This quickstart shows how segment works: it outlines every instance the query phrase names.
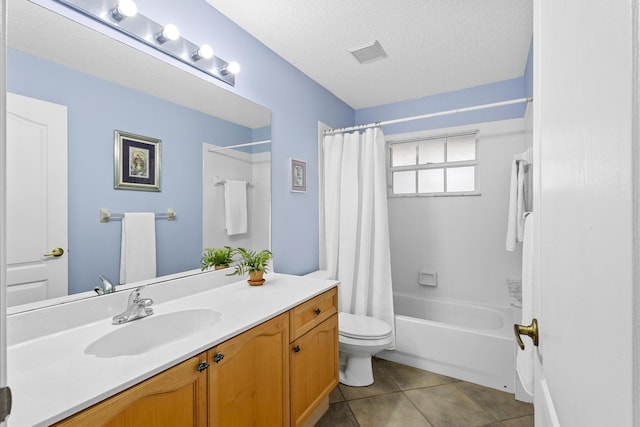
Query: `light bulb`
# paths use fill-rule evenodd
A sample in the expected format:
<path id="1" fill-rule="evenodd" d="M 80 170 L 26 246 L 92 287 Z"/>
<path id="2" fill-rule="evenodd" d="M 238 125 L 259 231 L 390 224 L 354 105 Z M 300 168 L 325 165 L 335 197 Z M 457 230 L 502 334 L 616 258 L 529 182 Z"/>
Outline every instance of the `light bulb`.
<path id="1" fill-rule="evenodd" d="M 214 53 L 212 48 L 211 46 L 207 44 L 203 44 L 192 54 L 192 58 L 197 61 L 197 60 L 204 59 L 210 59 L 212 58 Z"/>
<path id="2" fill-rule="evenodd" d="M 115 8 L 111 11 L 112 17 L 118 21 L 135 16 L 137 13 L 137 7 L 135 3 L 131 0 L 120 0 Z"/>
<path id="3" fill-rule="evenodd" d="M 180 32 L 177 26 L 173 24 L 166 24 L 163 28 L 156 36 L 157 42 L 164 43 L 171 40 L 177 40 L 180 36 Z"/>
<path id="4" fill-rule="evenodd" d="M 228 64 L 226 68 L 229 73 L 234 74 L 238 74 L 240 71 L 240 66 L 237 62 L 233 61 L 229 63 Z"/>

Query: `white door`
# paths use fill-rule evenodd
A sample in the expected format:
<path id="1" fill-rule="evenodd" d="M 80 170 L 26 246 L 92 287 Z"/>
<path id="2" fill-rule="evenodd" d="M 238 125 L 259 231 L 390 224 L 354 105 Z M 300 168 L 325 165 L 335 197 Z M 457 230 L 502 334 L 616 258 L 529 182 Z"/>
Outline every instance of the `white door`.
<path id="1" fill-rule="evenodd" d="M 7 93 L 7 213 L 6 219 L 7 237 L 7 305 L 23 304 L 68 294 L 67 217 L 67 107 L 19 95 Z"/>
<path id="2" fill-rule="evenodd" d="M 636 88 L 633 81 L 633 49 L 632 6 L 637 0 L 604 1 L 588 0 L 534 0 L 534 166 L 535 174 L 534 203 L 538 268 L 534 274 L 540 285 L 534 311 L 539 321 L 540 341 L 536 356 L 535 426 L 611 426 L 622 427 L 634 425 L 633 404 L 639 398 L 633 379 L 633 334 L 633 267 L 636 256 L 633 249 L 634 218 L 633 201 L 633 126 L 632 93 Z"/>

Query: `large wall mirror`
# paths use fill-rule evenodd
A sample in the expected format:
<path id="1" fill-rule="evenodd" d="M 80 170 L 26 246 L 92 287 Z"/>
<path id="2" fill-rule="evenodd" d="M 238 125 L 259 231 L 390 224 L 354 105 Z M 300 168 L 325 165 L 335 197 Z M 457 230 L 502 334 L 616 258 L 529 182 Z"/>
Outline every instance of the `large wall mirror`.
<path id="1" fill-rule="evenodd" d="M 36 301 L 46 300 L 58 303 L 64 295 L 90 297 L 102 274 L 115 283 L 119 282 L 122 221 L 116 215 L 127 212 L 176 212 L 176 220 L 169 221 L 161 215 L 155 222 L 158 277 L 199 269 L 203 248 L 229 246 L 262 249 L 270 247 L 270 111 L 230 92 L 220 86 L 26 0 L 9 0 L 7 69 L 8 129 L 7 297 L 11 312 L 41 304 Z M 159 140 L 159 192 L 114 187 L 116 130 Z M 229 236 L 225 231 L 224 203 L 225 180 L 247 181 L 248 232 Z M 100 222 L 100 210 L 106 207 L 113 216 L 108 222 Z M 67 265 L 66 278 L 57 279 L 59 267 Z"/>

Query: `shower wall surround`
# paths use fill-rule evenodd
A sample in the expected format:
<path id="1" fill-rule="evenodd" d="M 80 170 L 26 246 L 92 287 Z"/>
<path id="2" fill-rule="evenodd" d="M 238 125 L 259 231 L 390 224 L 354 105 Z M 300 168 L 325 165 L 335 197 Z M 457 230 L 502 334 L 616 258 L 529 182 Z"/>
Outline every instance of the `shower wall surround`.
<path id="1" fill-rule="evenodd" d="M 510 170 L 513 155 L 524 151 L 526 142 L 525 118 L 512 119 L 430 131 L 434 135 L 470 129 L 479 129 L 477 148 L 477 183 L 480 196 L 424 197 L 398 197 L 389 199 L 389 213 L 393 284 L 395 291 L 428 297 L 438 297 L 491 305 L 509 306 L 506 278 L 519 278 L 521 274 L 521 247 L 512 253 L 505 251 L 505 244 Z M 438 282 L 436 287 L 425 287 L 418 284 L 419 270 L 437 272 Z M 387 138 L 402 139 L 397 134 Z M 410 138 L 418 133 L 403 134 Z"/>

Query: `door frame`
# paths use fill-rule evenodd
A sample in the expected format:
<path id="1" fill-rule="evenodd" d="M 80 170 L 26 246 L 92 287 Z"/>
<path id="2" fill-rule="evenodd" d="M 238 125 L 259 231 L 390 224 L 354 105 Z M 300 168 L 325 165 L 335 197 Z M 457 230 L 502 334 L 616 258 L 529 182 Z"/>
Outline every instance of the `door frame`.
<path id="1" fill-rule="evenodd" d="M 632 94 L 632 175 L 633 209 L 632 216 L 633 220 L 632 239 L 633 268 L 632 275 L 633 284 L 632 305 L 632 323 L 637 326 L 632 328 L 632 359 L 634 363 L 632 367 L 632 397 L 633 407 L 632 411 L 635 427 L 640 427 L 640 0 L 631 0 L 632 20 L 632 32 L 634 36 L 632 42 L 633 67 Z"/>
<path id="2" fill-rule="evenodd" d="M 0 220 L 0 337 L 0 387 L 7 386 L 7 372 L 6 367 L 7 351 L 6 330 L 6 316 L 7 312 L 6 301 L 6 190 L 6 81 L 6 62 L 7 46 L 6 42 L 7 36 L 7 0 L 0 0 L 0 77 L 0 120 L 0 171 Z M 6 422 L 0 422 L 0 426 L 5 426 Z"/>

